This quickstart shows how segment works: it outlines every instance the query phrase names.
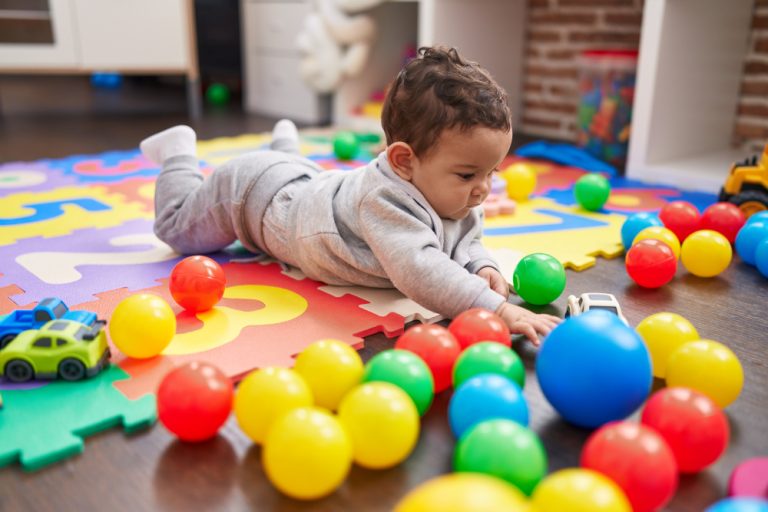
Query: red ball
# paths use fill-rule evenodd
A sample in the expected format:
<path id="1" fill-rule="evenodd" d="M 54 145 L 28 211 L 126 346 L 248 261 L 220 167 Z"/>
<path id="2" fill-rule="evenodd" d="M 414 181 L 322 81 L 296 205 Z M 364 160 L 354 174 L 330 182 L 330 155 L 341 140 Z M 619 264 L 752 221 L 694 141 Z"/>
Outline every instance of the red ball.
<path id="1" fill-rule="evenodd" d="M 729 437 L 729 425 L 724 413 L 709 397 L 688 388 L 674 387 L 660 390 L 649 399 L 641 416 L 641 422 L 657 431 L 667 442 L 675 457 L 680 473 L 696 473 L 715 462 L 727 448 Z"/>
<path id="2" fill-rule="evenodd" d="M 452 380 L 453 366 L 461 351 L 458 341 L 449 330 L 439 325 L 425 325 L 421 324 L 410 328 L 401 335 L 395 344 L 395 348 L 411 351 L 423 359 L 432 372 L 435 386 L 435 393 L 442 391 L 450 387 Z"/>
<path id="3" fill-rule="evenodd" d="M 626 268 L 629 275 L 638 285 L 647 288 L 657 288 L 671 281 L 677 271 L 677 259 L 672 250 L 667 244 L 655 239 L 644 239 L 632 246 L 627 252 L 625 260 Z"/>
<path id="4" fill-rule="evenodd" d="M 210 258 L 203 256 L 190 256 L 180 261 L 173 269 L 170 276 L 169 287 L 172 296 L 176 303 L 185 309 L 194 313 L 209 310 L 222 298 L 226 285 L 226 278 L 223 270 L 219 264 Z"/>
<path id="5" fill-rule="evenodd" d="M 214 437 L 229 415 L 232 408 L 233 396 L 233 385 L 231 380 L 219 369 L 209 364 L 200 362 L 190 362 L 169 372 L 160 383 L 157 394 L 157 405 L 159 419 L 165 427 L 183 441 L 198 442 Z"/>
<path id="6" fill-rule="evenodd" d="M 665 440 L 651 428 L 643 425 L 625 421 L 606 424 L 590 436 L 582 450 L 581 459 L 581 466 L 604 474 L 618 484 L 625 492 L 634 512 L 651 512 L 661 509 L 673 496 L 678 485 L 677 465 L 674 455 Z"/>
<path id="7" fill-rule="evenodd" d="M 745 223 L 746 219 L 742 211 L 734 204 L 727 202 L 718 202 L 705 209 L 702 215 L 698 230 L 707 229 L 716 231 L 724 235 L 732 245 L 738 233 Z"/>
<path id="8" fill-rule="evenodd" d="M 697 230 L 701 217 L 699 210 L 692 204 L 686 201 L 674 201 L 665 205 L 659 213 L 659 217 L 665 227 L 672 231 L 682 243 L 687 236 Z"/>
<path id="9" fill-rule="evenodd" d="M 459 314 L 456 318 L 452 320 L 448 327 L 449 330 L 458 341 L 462 349 L 479 342 L 492 341 L 511 347 L 510 331 L 503 319 L 494 313 L 481 308 L 473 308 Z"/>

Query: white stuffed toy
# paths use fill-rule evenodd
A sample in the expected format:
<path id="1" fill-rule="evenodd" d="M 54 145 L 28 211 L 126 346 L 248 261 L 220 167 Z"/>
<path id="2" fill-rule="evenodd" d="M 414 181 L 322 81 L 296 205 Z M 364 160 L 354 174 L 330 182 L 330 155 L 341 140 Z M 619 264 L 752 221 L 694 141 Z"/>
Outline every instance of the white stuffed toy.
<path id="1" fill-rule="evenodd" d="M 371 8 L 387 0 L 313 0 L 316 9 L 305 20 L 303 31 L 297 36 L 297 44 L 302 55 L 301 72 L 303 78 L 308 85 L 320 93 L 328 93 L 336 90 L 344 78 L 354 76 L 361 72 L 368 58 L 376 33 L 375 21 L 369 16 L 357 13 Z"/>

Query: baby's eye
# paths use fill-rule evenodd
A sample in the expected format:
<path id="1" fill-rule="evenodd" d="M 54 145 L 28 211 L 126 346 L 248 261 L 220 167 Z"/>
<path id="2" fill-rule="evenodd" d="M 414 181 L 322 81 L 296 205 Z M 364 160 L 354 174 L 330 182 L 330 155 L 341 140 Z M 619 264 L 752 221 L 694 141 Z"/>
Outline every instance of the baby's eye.
<path id="1" fill-rule="evenodd" d="M 475 176 L 474 173 L 471 173 L 467 174 L 458 174 L 459 178 L 464 181 L 471 181 L 474 177 Z"/>

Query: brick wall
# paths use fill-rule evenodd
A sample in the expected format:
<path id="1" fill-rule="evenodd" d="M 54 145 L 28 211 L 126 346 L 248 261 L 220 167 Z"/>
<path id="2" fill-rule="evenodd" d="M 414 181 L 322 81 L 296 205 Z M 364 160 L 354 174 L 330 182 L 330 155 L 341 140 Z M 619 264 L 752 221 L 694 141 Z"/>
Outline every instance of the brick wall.
<path id="1" fill-rule="evenodd" d="M 576 137 L 576 123 L 578 66 L 577 57 L 582 50 L 595 48 L 638 49 L 642 20 L 643 0 L 528 0 L 527 47 L 521 131 L 528 134 L 574 141 Z M 734 131 L 734 145 L 751 152 L 762 149 L 768 137 L 768 0 L 755 0 L 749 55 L 746 56 L 740 99 Z"/>
<path id="2" fill-rule="evenodd" d="M 759 152 L 768 141 L 768 0 L 756 0 L 750 37 L 750 48 L 745 61 L 741 87 L 741 91 L 734 131 L 734 144 L 747 152 Z"/>

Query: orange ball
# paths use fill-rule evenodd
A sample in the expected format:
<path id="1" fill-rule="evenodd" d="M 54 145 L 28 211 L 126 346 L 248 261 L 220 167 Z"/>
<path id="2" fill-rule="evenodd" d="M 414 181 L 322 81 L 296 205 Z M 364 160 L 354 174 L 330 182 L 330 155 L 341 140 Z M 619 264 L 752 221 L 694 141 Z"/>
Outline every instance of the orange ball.
<path id="1" fill-rule="evenodd" d="M 226 285 L 226 278 L 223 270 L 217 262 L 205 256 L 190 256 L 180 261 L 172 270 L 168 287 L 175 302 L 188 311 L 195 313 L 209 310 L 218 303 L 223 296 Z"/>

